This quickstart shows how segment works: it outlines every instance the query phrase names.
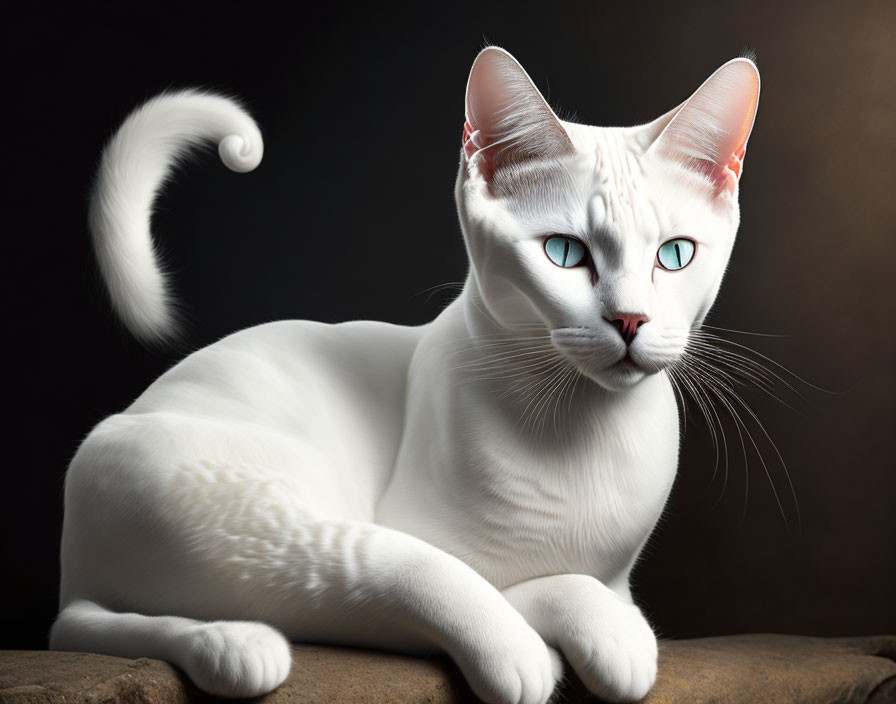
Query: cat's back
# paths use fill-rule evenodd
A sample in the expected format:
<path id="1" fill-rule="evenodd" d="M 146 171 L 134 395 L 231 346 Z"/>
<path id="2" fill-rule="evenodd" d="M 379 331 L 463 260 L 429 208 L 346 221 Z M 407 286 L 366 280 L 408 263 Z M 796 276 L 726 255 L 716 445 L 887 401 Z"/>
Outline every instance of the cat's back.
<path id="1" fill-rule="evenodd" d="M 74 496 L 94 497 L 105 491 L 109 505 L 139 489 L 142 502 L 163 508 L 170 504 L 172 492 L 188 483 L 286 482 L 316 508 L 362 515 L 372 512 L 372 504 L 391 475 L 401 435 L 408 361 L 423 329 L 363 321 L 331 325 L 306 321 L 283 321 L 253 327 L 231 335 L 188 356 L 156 380 L 129 408 L 98 423 L 79 449 L 67 474 L 67 506 Z"/>
<path id="2" fill-rule="evenodd" d="M 300 320 L 289 320 L 269 323 L 241 330 L 191 354 L 156 380 L 124 413 L 133 414 L 167 411 L 223 416 L 287 429 L 310 411 L 318 416 L 337 410 L 343 418 L 347 408 L 370 410 L 403 403 L 408 366 L 415 348 L 426 327 L 408 327 L 373 321 L 356 321 L 334 324 Z"/>

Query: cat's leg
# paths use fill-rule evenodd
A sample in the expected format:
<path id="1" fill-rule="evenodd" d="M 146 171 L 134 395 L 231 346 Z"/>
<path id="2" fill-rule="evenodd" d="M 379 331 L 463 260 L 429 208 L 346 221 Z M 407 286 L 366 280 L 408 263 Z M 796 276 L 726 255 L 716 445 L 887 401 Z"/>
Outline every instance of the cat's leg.
<path id="1" fill-rule="evenodd" d="M 292 532 L 286 552 L 260 551 L 252 560 L 241 587 L 257 595 L 255 609 L 261 609 L 259 616 L 296 641 L 325 642 L 412 652 L 443 650 L 457 663 L 475 693 L 486 702 L 543 704 L 549 698 L 563 669 L 560 659 L 493 585 L 462 561 L 413 536 L 371 523 L 339 520 L 318 520 L 278 526 L 281 531 Z M 230 548 L 240 551 L 238 538 Z"/>
<path id="2" fill-rule="evenodd" d="M 115 613 L 89 601 L 74 601 L 63 609 L 51 630 L 50 647 L 55 650 L 82 651 L 134 658 L 147 657 L 166 660 L 180 667 L 198 687 L 211 694 L 227 697 L 252 697 L 270 692 L 285 680 L 290 671 L 291 657 L 288 643 L 283 635 L 270 626 L 255 622 L 229 621 L 206 622 L 171 616 L 148 616 L 132 613 Z"/>
<path id="3" fill-rule="evenodd" d="M 549 644 L 562 650 L 570 664 L 590 691 L 611 702 L 637 701 L 644 697 L 655 682 L 657 670 L 657 643 L 654 633 L 637 606 L 588 575 L 564 574 L 533 579 L 505 589 L 503 594 Z"/>
<path id="4" fill-rule="evenodd" d="M 339 500 L 341 493 L 357 490 L 348 473 L 333 476 L 320 454 L 286 435 L 249 428 L 236 434 L 234 426 L 176 415 L 151 414 L 111 418 L 79 451 L 67 475 L 61 599 L 63 608 L 83 599 L 113 610 L 153 616 L 178 615 L 203 622 L 256 621 L 271 625 L 291 641 L 364 646 L 411 652 L 442 650 L 456 661 L 475 692 L 488 702 L 543 703 L 552 694 L 561 661 L 495 587 L 464 562 L 411 535 L 351 516 L 364 513 L 364 501 Z M 82 608 L 60 616 L 58 644 L 126 655 L 168 652 L 141 646 L 172 648 L 174 662 L 185 662 L 181 648 L 201 650 L 208 638 L 200 628 L 183 644 L 183 630 L 140 616 L 91 612 Z M 103 624 L 121 628 L 137 640 L 137 648 L 128 637 L 102 642 Z M 255 650 L 249 642 L 241 647 L 248 658 Z"/>
<path id="5" fill-rule="evenodd" d="M 545 704 L 562 672 L 562 661 L 497 589 L 462 561 L 408 534 L 365 522 L 310 519 L 285 512 L 269 514 L 270 521 L 260 527 L 240 522 L 253 517 L 233 513 L 222 503 L 216 507 L 230 528 L 220 544 L 207 537 L 188 557 L 181 555 L 172 569 L 159 565 L 163 582 L 148 574 L 116 583 L 112 590 L 130 600 L 129 610 L 186 614 L 203 620 L 115 613 L 79 600 L 65 606 L 52 633 L 51 647 L 99 652 L 128 657 L 153 656 L 177 663 L 204 690 L 229 697 L 270 691 L 286 676 L 288 652 L 282 634 L 294 641 L 370 647 L 414 653 L 444 651 L 456 662 L 476 695 L 492 704 Z M 180 553 L 167 542 L 165 554 Z M 256 619 L 263 623 L 245 623 L 237 620 Z"/>

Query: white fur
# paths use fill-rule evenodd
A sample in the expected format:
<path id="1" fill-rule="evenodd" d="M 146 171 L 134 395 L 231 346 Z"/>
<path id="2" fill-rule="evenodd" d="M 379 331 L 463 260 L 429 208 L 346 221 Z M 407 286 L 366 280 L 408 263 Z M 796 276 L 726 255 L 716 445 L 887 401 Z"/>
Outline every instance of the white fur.
<path id="1" fill-rule="evenodd" d="M 661 143 L 671 123 L 678 144 L 694 124 L 676 125 L 676 112 L 640 128 L 596 128 L 558 121 L 509 53 L 489 47 L 475 65 L 472 91 L 486 91 L 510 80 L 516 110 L 535 100 L 525 133 L 543 118 L 541 145 L 519 150 L 521 136 L 502 135 L 515 150 L 494 176 L 476 165 L 486 157 L 461 159 L 456 198 L 472 266 L 462 293 L 434 322 L 414 329 L 367 321 L 330 325 L 301 321 L 272 323 L 238 332 L 190 356 L 158 379 L 126 410 L 99 423 L 78 451 L 67 474 L 60 616 L 52 631 L 51 647 L 167 659 L 181 666 L 201 688 L 226 697 L 269 692 L 288 675 L 286 639 L 386 648 L 416 653 L 440 650 L 454 658 L 477 694 L 488 702 L 546 702 L 561 672 L 557 647 L 591 690 L 613 702 L 645 696 L 656 676 L 656 638 L 629 595 L 628 574 L 662 511 L 676 471 L 679 433 L 677 408 L 666 370 L 679 356 L 716 296 L 738 225 L 736 194 L 712 192 L 703 175 Z M 150 203 L 183 139 L 241 133 L 247 141 L 246 169 L 257 163 L 262 142 L 246 116 L 225 99 L 185 93 L 153 100 L 129 118 L 104 155 L 92 221 L 112 300 L 137 335 L 167 335 L 171 321 L 147 234 Z M 594 281 L 585 268 L 561 269 L 545 258 L 542 241 L 552 231 L 577 236 L 589 246 L 599 276 Z M 656 248 L 671 236 L 686 234 L 699 243 L 694 263 L 675 274 L 655 267 Z M 649 315 L 628 351 L 608 318 L 620 311 Z M 473 142 L 487 148 L 487 128 Z"/>
<path id="2" fill-rule="evenodd" d="M 258 166 L 263 156 L 263 142 L 255 122 L 233 100 L 193 90 L 163 94 L 149 101 L 128 117 L 104 150 L 89 213 L 89 223 L 100 268 L 116 311 L 135 336 L 144 341 L 175 336 L 177 330 L 172 301 L 164 275 L 159 268 L 150 233 L 150 217 L 155 197 L 176 162 L 190 147 L 208 140 L 216 142 L 222 163 L 235 172 L 249 172 Z"/>

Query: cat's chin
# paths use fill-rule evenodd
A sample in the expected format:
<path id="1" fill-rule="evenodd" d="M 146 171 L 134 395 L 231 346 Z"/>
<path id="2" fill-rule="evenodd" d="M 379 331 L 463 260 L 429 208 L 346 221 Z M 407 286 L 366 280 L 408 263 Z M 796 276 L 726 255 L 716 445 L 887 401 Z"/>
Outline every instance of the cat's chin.
<path id="1" fill-rule="evenodd" d="M 636 385 L 651 373 L 634 362 L 627 354 L 623 359 L 600 371 L 590 371 L 586 375 L 605 390 L 612 391 L 623 391 Z"/>

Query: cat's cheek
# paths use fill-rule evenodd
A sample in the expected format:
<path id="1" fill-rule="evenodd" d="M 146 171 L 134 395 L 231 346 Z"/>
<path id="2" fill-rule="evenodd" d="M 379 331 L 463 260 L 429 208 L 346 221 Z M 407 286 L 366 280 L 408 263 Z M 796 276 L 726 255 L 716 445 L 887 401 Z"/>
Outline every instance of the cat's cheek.
<path id="1" fill-rule="evenodd" d="M 655 315 L 654 320 L 661 322 L 663 328 L 669 329 L 690 328 L 700 324 L 714 302 L 721 279 L 717 279 L 710 274 L 715 271 L 714 262 L 710 261 L 711 252 L 701 251 L 697 256 L 703 255 L 700 261 L 694 260 L 686 268 L 676 271 L 668 271 L 657 267 L 654 273 L 654 286 L 657 296 L 657 302 L 662 311 L 662 315 Z"/>

